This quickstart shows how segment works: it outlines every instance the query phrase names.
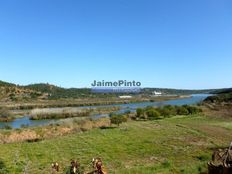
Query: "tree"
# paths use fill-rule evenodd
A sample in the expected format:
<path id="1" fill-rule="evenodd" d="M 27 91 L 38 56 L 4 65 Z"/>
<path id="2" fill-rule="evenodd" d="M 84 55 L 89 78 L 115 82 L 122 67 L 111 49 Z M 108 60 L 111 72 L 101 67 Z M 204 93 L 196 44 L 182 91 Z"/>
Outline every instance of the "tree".
<path id="1" fill-rule="evenodd" d="M 116 124 L 118 126 L 122 123 L 127 121 L 127 118 L 123 115 L 115 115 L 117 114 L 113 115 L 110 117 L 111 124 Z"/>

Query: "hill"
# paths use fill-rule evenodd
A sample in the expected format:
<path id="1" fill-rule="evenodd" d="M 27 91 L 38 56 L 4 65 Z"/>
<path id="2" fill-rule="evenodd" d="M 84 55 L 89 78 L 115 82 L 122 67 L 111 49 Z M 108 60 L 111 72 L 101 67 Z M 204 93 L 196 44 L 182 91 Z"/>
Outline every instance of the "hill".
<path id="1" fill-rule="evenodd" d="M 232 92 L 232 88 L 225 88 L 221 89 L 218 89 L 211 92 L 211 94 L 217 94 L 230 93 Z"/>
<path id="2" fill-rule="evenodd" d="M 69 98 L 86 98 L 110 96 L 112 96 L 112 94 L 105 95 L 103 94 L 95 94 L 91 93 L 91 89 L 89 88 L 64 88 L 53 85 L 46 83 L 48 84 L 42 83 L 38 84 L 33 84 L 25 86 L 24 87 L 24 88 L 33 90 L 39 92 L 46 93 L 48 94 L 48 98 L 51 99 Z"/>
<path id="3" fill-rule="evenodd" d="M 204 102 L 219 103 L 224 103 L 222 102 L 228 103 L 232 103 L 232 88 L 227 88 L 229 89 L 224 89 L 218 90 L 214 92 L 216 94 L 212 96 L 210 96 L 204 100 L 206 101 Z"/>
<path id="4" fill-rule="evenodd" d="M 10 87 L 17 86 L 15 84 L 11 83 L 10 83 L 3 81 L 0 80 L 0 86 L 3 87 L 3 86 L 6 87 Z"/>
<path id="5" fill-rule="evenodd" d="M 37 91 L 49 93 L 49 98 L 72 98 L 91 97 L 111 97 L 115 96 L 124 95 L 119 93 L 115 94 L 106 94 L 92 93 L 90 88 L 64 88 L 58 87 L 54 85 L 46 84 L 31 84 L 33 85 L 24 86 L 25 88 L 35 90 Z M 152 95 L 153 92 L 156 91 L 162 92 L 162 94 L 171 95 L 186 95 L 204 93 L 210 93 L 214 91 L 214 89 L 200 90 L 187 90 L 179 89 L 159 88 L 143 88 L 140 94 L 145 95 Z M 138 95 L 136 94 L 129 94 L 132 95 Z"/>
<path id="6" fill-rule="evenodd" d="M 144 94 L 150 94 L 155 91 L 158 91 L 164 93 L 162 94 L 173 95 L 183 95 L 198 94 L 206 94 L 211 93 L 215 91 L 215 89 L 211 89 L 195 90 L 179 89 L 163 88 L 145 88 L 142 90 Z"/>
<path id="7" fill-rule="evenodd" d="M 46 99 L 53 99 L 72 98 L 76 99 L 77 98 L 97 98 L 116 97 L 123 94 L 116 93 L 110 94 L 92 93 L 90 88 L 66 88 L 58 87 L 58 86 L 46 83 L 30 84 L 31 85 L 20 86 L 15 84 L 2 81 L 0 81 L 0 100 L 3 101 L 16 101 L 25 100 Z M 211 93 L 215 91 L 216 90 L 211 89 L 207 90 L 186 90 L 178 89 L 158 88 L 143 88 L 141 91 L 140 95 L 144 96 L 148 96 L 152 95 L 153 92 L 156 91 L 162 92 L 162 94 L 171 95 L 186 95 L 200 93 Z M 132 95 L 138 95 L 136 94 L 129 94 Z"/>
<path id="8" fill-rule="evenodd" d="M 228 118 L 232 118 L 232 88 L 228 88 L 230 89 L 224 89 L 216 91 L 215 90 L 215 95 L 207 97 L 203 102 L 203 106 L 205 106 L 205 111 L 206 115 L 213 117 L 219 117 Z"/>
<path id="9" fill-rule="evenodd" d="M 0 100 L 5 102 L 10 101 L 19 101 L 23 100 L 34 99 L 39 98 L 44 96 L 44 94 L 42 92 L 36 91 L 29 89 L 27 89 L 23 87 L 10 83 L 2 81 L 0 81 Z"/>

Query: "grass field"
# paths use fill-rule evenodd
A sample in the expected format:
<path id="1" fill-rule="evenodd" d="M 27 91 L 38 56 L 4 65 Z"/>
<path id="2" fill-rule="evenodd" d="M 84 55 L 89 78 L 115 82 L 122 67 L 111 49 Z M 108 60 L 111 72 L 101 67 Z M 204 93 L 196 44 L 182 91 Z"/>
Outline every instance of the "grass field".
<path id="1" fill-rule="evenodd" d="M 91 167 L 90 162 L 93 157 L 101 157 L 109 173 L 126 174 L 162 174 L 177 173 L 194 174 L 205 172 L 207 168 L 206 163 L 210 160 L 213 148 L 229 145 L 232 140 L 232 122 L 227 120 L 220 120 L 197 115 L 198 116 L 181 116 L 154 121 L 130 121 L 121 125 L 119 128 L 101 129 L 95 129 L 85 132 L 33 143 L 24 143 L 2 144 L 0 150 L 0 174 L 6 173 L 15 174 L 25 173 L 32 174 L 46 174 L 51 173 L 51 162 L 58 161 L 61 167 L 61 173 L 64 173 L 64 168 L 69 165 L 71 159 L 77 159 L 84 170 L 88 171 Z"/>

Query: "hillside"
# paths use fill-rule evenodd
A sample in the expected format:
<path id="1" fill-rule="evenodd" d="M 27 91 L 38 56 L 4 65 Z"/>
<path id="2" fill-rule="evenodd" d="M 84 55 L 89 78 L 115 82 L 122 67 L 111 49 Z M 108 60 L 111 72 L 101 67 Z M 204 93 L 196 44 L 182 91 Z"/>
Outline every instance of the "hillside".
<path id="1" fill-rule="evenodd" d="M 4 102 L 11 101 L 16 101 L 27 100 L 41 98 L 45 97 L 45 96 L 42 92 L 36 91 L 19 86 L 11 83 L 0 81 L 0 100 Z"/>
<path id="2" fill-rule="evenodd" d="M 25 100 L 46 99 L 51 99 L 72 98 L 98 98 L 115 97 L 124 94 L 108 94 L 92 93 L 90 88 L 64 88 L 56 86 L 51 84 L 45 83 L 32 84 L 23 86 L 20 86 L 15 84 L 2 81 L 0 81 L 0 100 L 3 101 L 18 101 Z M 140 93 L 144 96 L 150 96 L 155 91 L 159 91 L 163 93 L 163 94 L 172 95 L 186 95 L 200 93 L 211 93 L 215 91 L 216 90 L 211 89 L 207 90 L 187 90 L 177 89 L 157 88 L 143 88 Z M 137 95 L 135 94 L 129 94 L 132 95 Z"/>
<path id="3" fill-rule="evenodd" d="M 218 103 L 224 103 L 222 102 L 228 103 L 232 103 L 232 88 L 227 88 L 229 89 L 224 89 L 216 91 L 215 90 L 215 95 L 209 97 L 205 99 L 205 102 Z"/>
<path id="4" fill-rule="evenodd" d="M 0 80 L 0 86 L 9 87 L 17 86 L 15 84 L 11 83 L 10 83 L 3 81 Z"/>
<path id="5" fill-rule="evenodd" d="M 207 97 L 202 104 L 205 108 L 205 111 L 206 115 L 213 117 L 219 117 L 228 118 L 232 118 L 232 88 L 228 89 L 225 89 L 219 90 L 215 92 L 215 95 Z"/>
<path id="6" fill-rule="evenodd" d="M 114 96 L 114 94 L 106 94 L 108 95 L 100 94 L 95 94 L 91 93 L 91 89 L 89 88 L 66 88 L 58 87 L 54 85 L 41 83 L 39 84 L 33 84 L 25 86 L 24 87 L 24 88 L 29 89 L 40 92 L 49 94 L 48 95 L 48 98 L 51 99 L 69 98 L 87 98 L 101 97 L 110 96 Z"/>
<path id="7" fill-rule="evenodd" d="M 212 94 L 218 94 L 231 93 L 232 92 L 232 88 L 221 88 L 223 89 L 219 89 L 209 92 Z"/>

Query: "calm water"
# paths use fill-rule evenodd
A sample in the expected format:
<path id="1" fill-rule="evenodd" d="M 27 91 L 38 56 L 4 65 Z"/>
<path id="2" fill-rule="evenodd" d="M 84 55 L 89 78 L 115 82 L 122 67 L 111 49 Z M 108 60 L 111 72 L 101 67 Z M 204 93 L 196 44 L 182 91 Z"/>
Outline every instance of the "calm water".
<path id="1" fill-rule="evenodd" d="M 154 106 L 173 105 L 179 105 L 192 104 L 196 104 L 202 101 L 207 97 L 210 95 L 208 94 L 195 94 L 190 98 L 178 99 L 166 101 L 158 102 L 141 102 L 137 103 L 119 104 L 108 105 L 94 106 L 89 106 L 79 107 L 82 108 L 89 108 L 104 107 L 108 107 L 117 106 L 121 107 L 120 111 L 117 111 L 117 113 L 123 113 L 127 111 L 135 112 L 136 108 L 143 108 L 149 106 Z M 39 126 L 46 125 L 58 122 L 60 120 L 30 120 L 28 115 L 24 117 L 20 118 L 13 120 L 15 121 L 4 123 L 6 122 L 0 122 L 0 128 L 3 128 L 7 126 L 7 125 L 12 127 L 13 128 L 19 128 L 23 126 Z M 98 118 L 107 116 L 107 114 L 97 114 L 99 115 L 90 116 L 93 118 Z"/>

